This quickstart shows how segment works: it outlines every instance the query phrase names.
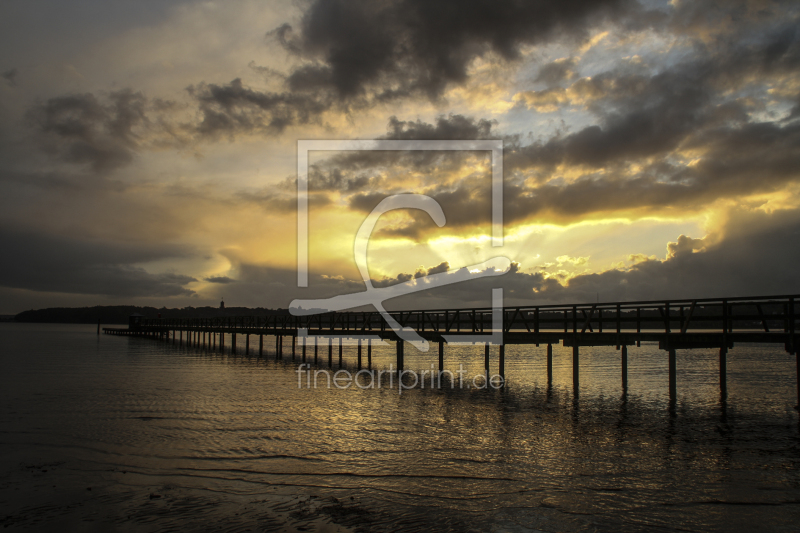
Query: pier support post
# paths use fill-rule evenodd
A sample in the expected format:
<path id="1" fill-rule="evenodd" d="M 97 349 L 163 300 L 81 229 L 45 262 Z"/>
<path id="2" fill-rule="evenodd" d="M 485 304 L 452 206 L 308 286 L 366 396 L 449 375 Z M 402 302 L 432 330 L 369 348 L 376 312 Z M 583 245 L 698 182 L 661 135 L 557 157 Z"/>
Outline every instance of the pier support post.
<path id="1" fill-rule="evenodd" d="M 202 347 L 205 348 L 206 346 L 206 333 L 205 329 L 202 333 Z"/>
<path id="2" fill-rule="evenodd" d="M 441 341 L 437 344 L 439 344 L 438 349 L 438 367 L 439 373 L 443 372 L 444 368 L 444 343 L 445 342 Z"/>
<path id="3" fill-rule="evenodd" d="M 404 368 L 404 344 L 402 339 L 398 339 L 396 342 L 396 355 L 397 371 L 402 371 Z"/>
<path id="4" fill-rule="evenodd" d="M 247 334 L 246 335 L 246 341 L 245 354 L 248 355 L 249 355 L 249 348 L 250 344 L 249 337 L 251 335 Z"/>
<path id="5" fill-rule="evenodd" d="M 220 339 L 219 347 L 221 353 L 224 352 L 224 343 L 225 339 L 224 335 L 225 335 L 224 331 L 220 331 L 220 335 L 219 333 Z"/>
<path id="6" fill-rule="evenodd" d="M 338 364 L 340 369 L 343 365 L 343 341 L 342 337 L 339 337 L 338 342 L 338 356 L 339 360 Z"/>
<path id="7" fill-rule="evenodd" d="M 724 346 L 720 348 L 719 355 L 719 368 L 720 388 L 720 392 L 723 396 L 727 394 L 727 347 Z"/>
<path id="8" fill-rule="evenodd" d="M 292 359 L 294 362 L 296 355 L 296 336 L 293 335 L 292 338 Z"/>
<path id="9" fill-rule="evenodd" d="M 362 340 L 358 338 L 357 357 L 357 366 L 358 370 L 362 370 Z"/>
<path id="10" fill-rule="evenodd" d="M 314 336 L 314 365 L 318 364 L 318 337 Z"/>
<path id="11" fill-rule="evenodd" d="M 182 346 L 183 344 L 183 330 L 180 330 L 179 346 Z"/>
<path id="12" fill-rule="evenodd" d="M 579 346 L 575 345 L 573 348 L 573 390 L 575 395 L 577 395 L 579 390 Z"/>
<path id="13" fill-rule="evenodd" d="M 798 403 L 795 408 L 800 411 L 800 352 L 795 345 L 796 364 L 797 382 L 797 391 Z"/>
<path id="14" fill-rule="evenodd" d="M 669 392 L 670 400 L 673 401 L 676 399 L 677 394 L 677 388 L 676 381 L 677 377 L 676 368 L 676 352 L 673 348 L 669 350 L 669 359 L 668 363 L 669 369 Z"/>
<path id="15" fill-rule="evenodd" d="M 329 337 L 328 350 L 328 364 L 329 368 L 332 368 L 333 364 L 333 354 L 332 356 L 333 350 L 332 337 Z"/>
<path id="16" fill-rule="evenodd" d="M 261 356 L 263 355 L 263 334 L 260 334 L 259 337 L 259 350 L 258 355 Z"/>
<path id="17" fill-rule="evenodd" d="M 547 353 L 546 351 L 547 359 L 547 379 L 548 385 L 552 384 L 553 374 L 553 357 L 552 344 L 548 343 L 547 346 Z"/>
<path id="18" fill-rule="evenodd" d="M 232 333 L 231 336 L 231 345 L 232 353 L 235 354 L 236 354 L 236 333 Z"/>
<path id="19" fill-rule="evenodd" d="M 305 337 L 304 335 L 302 338 L 302 363 L 306 363 L 307 340 L 307 339 L 306 335 Z"/>
<path id="20" fill-rule="evenodd" d="M 505 345 L 501 344 L 499 347 L 499 374 L 502 378 L 505 384 Z"/>
<path id="21" fill-rule="evenodd" d="M 489 343 L 485 343 L 485 358 L 484 365 L 486 378 L 487 380 L 489 379 L 490 371 L 490 345 Z"/>
<path id="22" fill-rule="evenodd" d="M 372 348 L 371 339 L 368 339 L 367 352 L 367 359 L 368 369 L 372 370 Z M 800 369 L 798 372 L 798 376 L 800 377 Z"/>
<path id="23" fill-rule="evenodd" d="M 282 345 L 281 347 L 282 338 L 280 335 L 276 335 L 276 359 L 282 359 Z"/>
<path id="24" fill-rule="evenodd" d="M 622 384 L 623 392 L 626 392 L 628 387 L 628 360 L 627 345 L 621 345 L 621 370 Z"/>

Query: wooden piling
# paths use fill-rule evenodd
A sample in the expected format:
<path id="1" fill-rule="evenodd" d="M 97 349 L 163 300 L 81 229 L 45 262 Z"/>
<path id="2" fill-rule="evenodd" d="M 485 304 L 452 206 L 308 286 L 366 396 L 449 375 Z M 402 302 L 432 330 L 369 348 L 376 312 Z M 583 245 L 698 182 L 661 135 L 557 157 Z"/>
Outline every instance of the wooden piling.
<path id="1" fill-rule="evenodd" d="M 368 369 L 372 370 L 372 348 L 371 339 L 368 339 L 367 353 Z M 800 379 L 800 368 L 799 366 L 798 375 Z"/>
<path id="2" fill-rule="evenodd" d="M 797 395 L 798 403 L 795 408 L 800 411 L 800 351 L 795 347 L 796 362 L 797 384 Z"/>
<path id="3" fill-rule="evenodd" d="M 314 336 L 314 365 L 318 364 L 318 337 Z"/>
<path id="4" fill-rule="evenodd" d="M 668 363 L 669 369 L 669 395 L 671 400 L 674 401 L 677 395 L 677 388 L 676 381 L 677 377 L 676 368 L 676 350 L 672 349 L 669 349 L 669 359 Z"/>
<path id="5" fill-rule="evenodd" d="M 263 334 L 260 334 L 259 337 L 259 351 L 258 355 L 261 356 L 263 355 Z"/>
<path id="6" fill-rule="evenodd" d="M 576 396 L 579 390 L 579 347 L 577 344 L 573 346 L 573 391 Z"/>
<path id="7" fill-rule="evenodd" d="M 236 333 L 232 333 L 231 336 L 231 349 L 233 354 L 236 354 Z"/>
<path id="8" fill-rule="evenodd" d="M 553 359 L 552 344 L 548 343 L 547 348 L 546 357 L 547 355 L 547 379 L 548 385 L 552 384 L 553 372 Z"/>
<path id="9" fill-rule="evenodd" d="M 305 337 L 304 335 L 302 338 L 302 363 L 306 363 L 307 340 L 307 339 L 306 335 Z"/>
<path id="10" fill-rule="evenodd" d="M 250 343 L 249 338 L 250 334 L 246 334 L 246 341 L 245 354 L 248 355 L 249 355 L 249 349 Z"/>
<path id="11" fill-rule="evenodd" d="M 439 347 L 438 356 L 438 369 L 440 373 L 443 372 L 444 368 L 444 343 L 445 342 L 441 341 L 437 344 L 439 344 L 438 349 Z"/>
<path id="12" fill-rule="evenodd" d="M 362 340 L 358 338 L 357 353 L 357 369 L 360 370 L 362 369 Z"/>
<path id="13" fill-rule="evenodd" d="M 488 379 L 490 371 L 490 345 L 489 343 L 485 343 L 485 354 L 484 352 L 485 358 L 484 365 L 486 378 Z"/>
<path id="14" fill-rule="evenodd" d="M 333 348 L 332 337 L 329 337 L 328 350 L 328 364 L 329 368 L 332 368 L 333 364 Z"/>
<path id="15" fill-rule="evenodd" d="M 404 368 L 404 343 L 402 339 L 398 339 L 396 342 L 396 355 L 397 371 L 402 371 Z"/>
<path id="16" fill-rule="evenodd" d="M 339 337 L 338 342 L 338 354 L 339 362 L 338 362 L 340 369 L 343 365 L 343 341 L 342 337 Z"/>
<path id="17" fill-rule="evenodd" d="M 180 335 L 179 346 L 182 346 L 183 344 L 183 330 L 180 330 Z"/>
<path id="18" fill-rule="evenodd" d="M 719 370 L 720 388 L 720 392 L 723 396 L 727 394 L 727 347 L 724 346 L 719 349 Z"/>
<path id="19" fill-rule="evenodd" d="M 499 375 L 503 378 L 503 382 L 505 382 L 505 347 L 503 343 L 499 347 Z"/>
<path id="20" fill-rule="evenodd" d="M 622 385 L 623 391 L 627 391 L 628 385 L 628 360 L 627 345 L 621 345 L 621 369 Z"/>
<path id="21" fill-rule="evenodd" d="M 224 345 L 225 335 L 224 331 L 220 331 L 220 335 L 219 333 L 220 338 L 219 349 L 220 347 L 220 352 L 224 352 Z"/>
<path id="22" fill-rule="evenodd" d="M 296 336 L 294 335 L 290 338 L 292 338 L 292 359 L 294 362 L 296 355 Z"/>

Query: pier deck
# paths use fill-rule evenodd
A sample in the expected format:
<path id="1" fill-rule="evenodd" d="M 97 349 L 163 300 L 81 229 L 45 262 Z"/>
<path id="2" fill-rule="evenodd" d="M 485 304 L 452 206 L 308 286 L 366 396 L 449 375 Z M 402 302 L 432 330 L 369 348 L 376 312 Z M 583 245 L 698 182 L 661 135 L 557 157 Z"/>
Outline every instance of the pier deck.
<path id="1" fill-rule="evenodd" d="M 412 328 L 421 337 L 438 345 L 439 364 L 442 369 L 444 344 L 462 340 L 485 345 L 487 373 L 491 345 L 499 345 L 498 374 L 504 376 L 504 345 L 527 344 L 548 344 L 548 376 L 552 376 L 552 345 L 560 343 L 573 349 L 573 385 L 577 392 L 579 383 L 579 358 L 581 346 L 614 346 L 621 351 L 623 388 L 627 388 L 627 346 L 656 341 L 668 354 L 670 395 L 674 397 L 676 386 L 676 349 L 719 348 L 720 389 L 726 391 L 727 350 L 741 343 L 763 343 L 780 345 L 797 358 L 798 402 L 800 406 L 800 359 L 796 304 L 800 299 L 800 295 L 778 296 L 670 300 L 496 308 L 419 310 L 390 312 L 391 317 L 405 328 Z M 300 343 L 305 358 L 307 339 L 328 339 L 329 363 L 332 364 L 332 339 L 339 339 L 339 353 L 341 362 L 341 339 L 358 339 L 366 341 L 371 352 L 371 339 L 395 341 L 397 348 L 397 369 L 403 371 L 404 347 L 398 336 L 381 314 L 375 311 L 358 312 L 332 312 L 303 316 L 289 314 L 187 319 L 153 319 L 136 316 L 127 329 L 103 328 L 105 334 L 155 337 L 193 345 L 225 349 L 225 335 L 231 335 L 231 348 L 235 354 L 237 334 L 246 336 L 246 353 L 250 350 L 250 335 L 259 335 L 259 354 L 263 353 L 263 335 L 276 336 L 276 352 L 282 356 L 284 336 L 291 338 L 293 357 Z M 361 342 L 359 342 L 359 367 L 361 360 Z"/>

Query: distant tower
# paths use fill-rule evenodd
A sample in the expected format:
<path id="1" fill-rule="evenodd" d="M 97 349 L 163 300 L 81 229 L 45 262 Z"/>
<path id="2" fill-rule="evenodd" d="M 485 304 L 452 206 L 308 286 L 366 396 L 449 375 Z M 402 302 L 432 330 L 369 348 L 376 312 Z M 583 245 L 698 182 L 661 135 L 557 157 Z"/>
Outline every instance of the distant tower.
<path id="1" fill-rule="evenodd" d="M 220 303 L 220 309 L 225 309 L 225 304 L 223 299 Z"/>

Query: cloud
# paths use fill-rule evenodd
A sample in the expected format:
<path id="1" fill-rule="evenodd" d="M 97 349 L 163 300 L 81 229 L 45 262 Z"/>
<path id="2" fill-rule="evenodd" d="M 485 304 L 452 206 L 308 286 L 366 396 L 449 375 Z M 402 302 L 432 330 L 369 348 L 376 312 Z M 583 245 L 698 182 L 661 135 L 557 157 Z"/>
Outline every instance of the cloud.
<path id="1" fill-rule="evenodd" d="M 3 72 L 0 75 L 3 79 L 5 79 L 7 84 L 11 87 L 16 86 L 16 80 L 19 72 L 17 68 L 13 68 Z"/>
<path id="2" fill-rule="evenodd" d="M 169 123 L 170 112 L 174 104 L 160 100 L 149 100 L 140 92 L 126 89 L 112 92 L 106 98 L 99 98 L 91 93 L 77 94 L 55 97 L 34 106 L 28 110 L 27 115 L 38 131 L 40 142 L 44 150 L 70 163 L 88 166 L 97 173 L 106 173 L 129 164 L 140 149 L 182 145 L 181 132 Z"/>
<path id="3" fill-rule="evenodd" d="M 685 235 L 681 234 L 678 238 L 677 242 L 669 242 L 667 245 L 667 259 L 673 259 L 677 257 L 698 252 L 706 251 L 706 238 L 698 239 L 694 239 Z"/>
<path id="4" fill-rule="evenodd" d="M 655 74 L 637 68 L 614 70 L 579 80 L 567 89 L 557 88 L 517 95 L 542 109 L 568 102 L 574 94 L 597 115 L 600 123 L 525 145 L 516 137 L 507 137 L 504 158 L 505 182 L 504 220 L 508 224 L 523 222 L 567 222 L 615 215 L 635 218 L 661 212 L 669 215 L 702 210 L 720 199 L 733 199 L 783 190 L 800 178 L 800 125 L 794 121 L 765 121 L 749 99 L 735 97 L 742 90 L 767 95 L 774 83 L 796 83 L 800 64 L 800 32 L 790 28 L 756 40 L 690 59 Z M 417 184 L 414 192 L 429 194 L 443 206 L 450 227 L 477 227 L 489 221 L 487 188 L 477 189 L 477 180 L 464 177 L 470 163 L 467 158 L 452 157 L 448 173 L 461 176 L 450 184 L 432 179 Z M 433 138 L 451 128 L 480 137 L 495 135 L 489 121 L 459 116 L 440 117 L 435 124 L 391 118 L 388 137 Z M 419 160 L 397 154 L 367 153 L 332 158 L 320 164 L 343 174 L 368 171 L 370 165 L 415 170 Z M 384 196 L 398 191 L 381 182 L 370 182 L 369 191 L 359 191 L 354 187 L 346 191 L 350 208 L 368 212 Z M 417 238 L 433 226 L 421 217 L 385 232 Z M 769 96 L 795 106 L 797 97 L 793 92 Z M 440 160 L 423 160 L 430 176 L 438 172 Z"/>
<path id="5" fill-rule="evenodd" d="M 318 121 L 318 116 L 330 108 L 333 102 L 328 98 L 319 93 L 311 95 L 293 92 L 278 93 L 270 92 L 263 92 L 245 86 L 241 80 L 237 78 L 227 84 L 221 85 L 204 83 L 189 87 L 189 92 L 197 101 L 202 119 L 194 127 L 199 134 L 206 137 L 213 137 L 221 135 L 233 136 L 242 133 L 256 133 L 279 134 L 289 125 L 302 124 Z"/>
<path id="6" fill-rule="evenodd" d="M 569 35 L 582 37 L 586 28 L 610 17 L 623 15 L 623 7 L 632 8 L 633 4 L 614 0 L 587 1 L 578 0 L 556 3 L 521 3 L 508 0 L 485 2 L 480 0 L 429 2 L 419 0 L 395 0 L 377 3 L 366 1 L 318 0 L 305 12 L 297 34 L 287 25 L 278 30 L 285 48 L 310 62 L 289 76 L 290 88 L 301 91 L 334 89 L 339 98 L 361 97 L 371 88 L 379 100 L 417 93 L 434 98 L 440 96 L 447 85 L 463 83 L 468 78 L 467 68 L 472 60 L 491 52 L 507 60 L 517 59 L 521 47 Z"/>
<path id="7" fill-rule="evenodd" d="M 230 278 L 226 276 L 211 276 L 204 278 L 204 280 L 211 283 L 220 284 L 227 284 L 236 282 L 237 280 Z"/>
<path id="8" fill-rule="evenodd" d="M 574 69 L 577 62 L 575 57 L 569 57 L 567 58 L 561 58 L 546 64 L 541 67 L 534 81 L 543 83 L 548 87 L 554 87 L 560 85 L 562 82 L 570 80 L 578 76 Z"/>
<path id="9" fill-rule="evenodd" d="M 475 59 L 491 55 L 499 60 L 512 61 L 518 59 L 522 47 L 557 39 L 585 37 L 586 29 L 612 17 L 623 18 L 636 4 L 626 0 L 572 0 L 555 4 L 527 3 L 505 0 L 489 3 L 481 0 L 426 2 L 419 0 L 392 0 L 377 3 L 368 1 L 318 0 L 310 4 L 296 30 L 286 23 L 266 34 L 301 62 L 284 76 L 270 72 L 272 79 L 282 78 L 285 91 L 268 92 L 245 86 L 239 77 L 226 84 L 201 83 L 188 88 L 200 107 L 201 119 L 196 131 L 205 136 L 257 133 L 278 134 L 293 125 L 319 122 L 322 114 L 330 110 L 345 112 L 407 98 L 440 99 L 447 87 L 465 85 L 470 78 L 468 68 Z"/>
<path id="10" fill-rule="evenodd" d="M 193 277 L 175 273 L 150 273 L 135 264 L 156 260 L 187 256 L 189 252 L 179 246 L 140 245 L 61 238 L 40 234 L 21 232 L 5 229 L 0 232 L 0 246 L 4 251 L 4 260 L 0 265 L 0 286 L 50 292 L 101 295 L 119 297 L 157 297 L 190 296 L 195 293 L 184 285 L 198 280 Z"/>

